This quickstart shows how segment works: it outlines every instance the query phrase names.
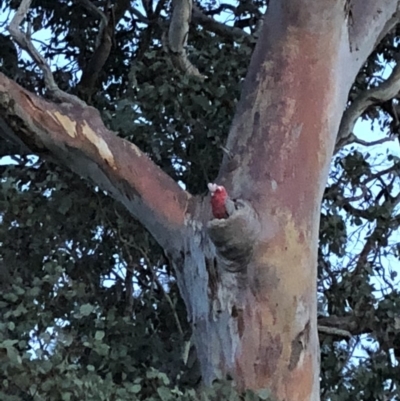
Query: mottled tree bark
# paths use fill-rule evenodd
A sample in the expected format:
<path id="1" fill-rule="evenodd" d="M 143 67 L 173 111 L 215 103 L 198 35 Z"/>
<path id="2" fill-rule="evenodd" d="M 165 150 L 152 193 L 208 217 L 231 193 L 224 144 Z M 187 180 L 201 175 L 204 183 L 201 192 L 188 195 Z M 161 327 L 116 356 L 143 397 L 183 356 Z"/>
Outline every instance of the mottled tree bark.
<path id="1" fill-rule="evenodd" d="M 241 100 L 228 138 L 227 147 L 233 157 L 225 157 L 217 182 L 226 186 L 232 197 L 239 199 L 237 210 L 226 220 L 211 220 L 209 198 L 193 197 L 181 189 L 132 144 L 117 137 L 105 128 L 96 110 L 81 104 L 52 104 L 26 91 L 0 73 L 0 112 L 3 120 L 30 149 L 58 161 L 106 190 L 144 224 L 163 247 L 174 265 L 180 289 L 191 321 L 204 381 L 206 385 L 216 378 L 233 377 L 239 388 L 270 389 L 278 400 L 302 401 L 319 399 L 319 354 L 316 317 L 316 267 L 320 205 L 339 126 L 349 91 L 358 71 L 379 41 L 398 20 L 398 0 L 353 0 L 348 3 L 343 0 L 284 0 L 271 2 L 260 38 L 253 55 Z"/>

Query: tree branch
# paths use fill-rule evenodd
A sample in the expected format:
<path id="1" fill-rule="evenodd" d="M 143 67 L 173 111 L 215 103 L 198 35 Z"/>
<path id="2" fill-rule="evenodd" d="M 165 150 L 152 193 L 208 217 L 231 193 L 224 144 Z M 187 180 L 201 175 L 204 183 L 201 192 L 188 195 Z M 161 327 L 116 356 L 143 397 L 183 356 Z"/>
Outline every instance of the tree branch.
<path id="1" fill-rule="evenodd" d="M 129 2 L 126 0 L 120 0 L 111 8 L 107 1 L 105 13 L 97 7 L 89 0 L 79 0 L 82 5 L 94 15 L 100 18 L 99 31 L 96 41 L 96 48 L 85 69 L 83 70 L 81 79 L 78 85 L 78 87 L 81 93 L 86 95 L 85 97 L 90 99 L 94 92 L 99 75 L 103 68 L 110 54 L 113 44 L 114 30 L 119 21 L 122 17 L 129 6 Z"/>
<path id="2" fill-rule="evenodd" d="M 193 21 L 201 25 L 206 29 L 218 35 L 229 39 L 233 38 L 248 39 L 252 39 L 252 36 L 241 29 L 236 27 L 232 27 L 219 22 L 208 16 L 204 14 L 202 10 L 196 5 L 194 5 L 192 15 Z"/>
<path id="3" fill-rule="evenodd" d="M 399 320 L 400 322 L 399 316 L 388 317 L 386 309 L 379 310 L 379 306 L 374 312 L 358 316 L 354 314 L 349 314 L 345 316 L 337 316 L 333 315 L 329 316 L 322 316 L 318 317 L 318 331 L 321 336 L 328 335 L 341 339 L 348 339 L 354 336 L 358 336 L 364 334 L 370 334 L 372 333 L 376 340 L 380 343 L 380 347 L 385 350 L 396 347 L 394 340 L 400 333 Z M 388 332 L 393 334 L 388 336 Z"/>
<path id="4" fill-rule="evenodd" d="M 362 92 L 357 96 L 343 115 L 338 134 L 335 151 L 352 142 L 356 142 L 364 145 L 369 143 L 358 139 L 357 139 L 353 133 L 354 127 L 358 119 L 366 110 L 370 106 L 387 101 L 398 95 L 400 88 L 400 63 L 397 59 L 397 63 L 392 72 L 389 78 L 378 86 Z"/>
<path id="5" fill-rule="evenodd" d="M 365 319 L 359 321 L 355 316 L 351 315 L 343 316 L 338 316 L 333 315 L 329 316 L 318 317 L 318 330 L 322 333 L 328 333 L 329 330 L 336 330 L 335 336 L 341 331 L 346 339 L 349 333 L 352 336 L 364 334 L 369 333 L 373 331 L 372 322 Z M 320 327 L 322 328 L 320 331 Z"/>
<path id="6" fill-rule="evenodd" d="M 133 144 L 116 136 L 105 127 L 97 110 L 79 103 L 69 104 L 56 104 L 48 102 L 27 91 L 0 73 L 0 115 L 26 146 L 35 152 L 44 156 L 49 155 L 81 176 L 89 179 L 124 205 L 150 232 L 165 249 L 172 249 L 181 238 L 180 234 L 185 222 L 185 216 L 191 196 L 180 187 Z"/>
<path id="7" fill-rule="evenodd" d="M 168 48 L 174 65 L 185 74 L 196 76 L 203 79 L 204 78 L 197 69 L 190 61 L 187 56 L 186 49 L 189 30 L 189 25 L 192 13 L 192 0 L 172 0 L 172 13 L 168 35 Z"/>
<path id="8" fill-rule="evenodd" d="M 9 29 L 11 35 L 13 39 L 21 48 L 25 50 L 36 63 L 43 73 L 45 85 L 51 96 L 58 100 L 75 103 L 84 104 L 78 98 L 63 91 L 57 86 L 50 68 L 45 60 L 35 48 L 27 34 L 23 33 L 20 29 L 20 25 L 24 20 L 29 10 L 30 6 L 32 0 L 22 0 L 20 5 L 10 24 Z"/>
<path id="9" fill-rule="evenodd" d="M 383 38 L 399 21 L 400 16 L 399 11 L 399 0 L 352 0 L 348 2 L 349 4 L 349 13 L 351 13 L 351 18 L 349 15 L 348 28 L 350 51 L 358 55 L 365 53 L 367 46 L 370 50 L 367 53 L 371 53 L 376 46 Z"/>
<path id="10" fill-rule="evenodd" d="M 80 3 L 89 11 L 95 16 L 100 17 L 101 21 L 106 25 L 108 23 L 108 19 L 104 12 L 97 7 L 89 0 L 79 0 Z"/>
<path id="11" fill-rule="evenodd" d="M 333 327 L 318 325 L 318 332 L 324 334 L 342 338 L 346 338 L 350 339 L 352 337 L 351 333 L 346 330 L 341 329 Z"/>
<path id="12" fill-rule="evenodd" d="M 370 146 L 374 146 L 388 142 L 394 141 L 395 139 L 395 137 L 388 137 L 382 138 L 378 140 L 372 141 L 365 141 L 355 137 L 353 141 L 352 142 L 360 145 L 368 147 Z"/>
<path id="13" fill-rule="evenodd" d="M 204 14 L 208 15 L 214 15 L 219 14 L 224 11 L 226 10 L 230 10 L 233 14 L 234 12 L 235 14 L 237 7 L 231 4 L 223 3 L 224 4 L 220 4 L 216 9 L 206 10 L 205 9 Z"/>
<path id="14" fill-rule="evenodd" d="M 130 10 L 131 13 L 136 17 L 138 21 L 143 23 L 145 24 L 149 24 L 149 19 L 143 15 L 140 11 L 132 7 Z"/>
<path id="15" fill-rule="evenodd" d="M 106 9 L 107 15 L 93 4 L 90 0 L 78 0 L 82 5 L 95 16 L 100 18 L 99 31 L 96 41 L 96 47 L 90 59 L 87 64 L 86 68 L 83 69 L 81 79 L 77 87 L 82 95 L 86 95 L 82 98 L 90 99 L 95 89 L 96 82 L 101 71 L 109 56 L 112 46 L 112 37 L 114 29 L 114 24 L 111 17 L 110 19 L 111 12 L 109 13 Z"/>

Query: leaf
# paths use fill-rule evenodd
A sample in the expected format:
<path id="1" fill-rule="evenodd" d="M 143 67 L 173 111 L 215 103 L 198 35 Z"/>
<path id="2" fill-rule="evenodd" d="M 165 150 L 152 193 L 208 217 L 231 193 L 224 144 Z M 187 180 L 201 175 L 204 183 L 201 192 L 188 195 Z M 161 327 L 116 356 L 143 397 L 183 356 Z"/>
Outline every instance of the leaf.
<path id="1" fill-rule="evenodd" d="M 3 294 L 3 298 L 7 301 L 11 302 L 15 302 L 18 301 L 19 298 L 13 293 L 5 293 L 7 294 Z"/>
<path id="2" fill-rule="evenodd" d="M 82 316 L 86 316 L 90 315 L 93 311 L 94 310 L 94 306 L 90 304 L 85 304 L 80 307 L 80 314 L 81 312 Z"/>
<path id="3" fill-rule="evenodd" d="M 61 395 L 61 397 L 62 401 L 70 401 L 71 399 L 71 393 L 67 392 L 63 392 Z"/>
<path id="4" fill-rule="evenodd" d="M 109 352 L 110 348 L 111 347 L 107 344 L 103 343 L 97 343 L 94 348 L 97 353 L 101 356 L 107 356 Z"/>
<path id="5" fill-rule="evenodd" d="M 12 363 L 20 365 L 22 363 L 22 359 L 18 352 L 16 348 L 10 345 L 6 347 L 7 355 L 9 359 Z"/>
<path id="6" fill-rule="evenodd" d="M 133 393 L 134 394 L 136 394 L 140 392 L 142 387 L 140 384 L 135 384 L 129 387 L 129 391 Z"/>
<path id="7" fill-rule="evenodd" d="M 172 397 L 171 391 L 169 388 L 165 387 L 158 387 L 157 390 L 157 392 L 160 397 L 162 401 L 167 401 L 171 399 Z"/>
<path id="8" fill-rule="evenodd" d="M 262 390 L 258 390 L 257 393 L 260 399 L 265 400 L 269 399 L 271 396 L 271 391 L 268 389 L 260 389 Z"/>
<path id="9" fill-rule="evenodd" d="M 65 215 L 70 209 L 72 205 L 72 201 L 71 196 L 68 196 L 64 198 L 63 199 L 60 206 L 59 206 L 58 210 L 61 214 Z"/>
<path id="10" fill-rule="evenodd" d="M 104 337 L 105 336 L 105 332 L 103 331 L 96 331 L 95 336 L 95 340 L 101 341 Z"/>
<path id="11" fill-rule="evenodd" d="M 204 96 L 193 96 L 193 101 L 197 104 L 201 106 L 205 111 L 209 110 L 211 106 L 209 100 Z"/>
<path id="12" fill-rule="evenodd" d="M 65 346 L 67 347 L 71 345 L 73 341 L 73 337 L 72 334 L 68 333 L 66 333 L 62 336 L 62 340 Z"/>

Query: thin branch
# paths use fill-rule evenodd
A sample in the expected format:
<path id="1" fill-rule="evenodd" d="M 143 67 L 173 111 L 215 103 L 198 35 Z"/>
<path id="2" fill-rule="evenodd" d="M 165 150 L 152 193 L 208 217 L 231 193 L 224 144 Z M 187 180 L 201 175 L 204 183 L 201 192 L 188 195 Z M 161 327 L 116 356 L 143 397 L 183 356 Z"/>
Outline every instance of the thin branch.
<path id="1" fill-rule="evenodd" d="M 234 6 L 235 5 L 223 3 L 225 4 L 220 4 L 218 8 L 210 10 L 204 10 L 204 14 L 209 15 L 214 15 L 219 14 L 224 11 L 227 10 L 229 10 L 233 12 L 234 14 L 236 11 L 236 7 Z"/>
<path id="2" fill-rule="evenodd" d="M 346 338 L 350 339 L 352 338 L 352 334 L 349 331 L 333 327 L 318 325 L 318 332 L 324 334 L 335 336 L 342 338 Z"/>
<path id="3" fill-rule="evenodd" d="M 390 175 L 393 174 L 393 176 L 398 176 L 400 173 L 400 168 L 397 164 L 393 164 L 393 165 L 387 168 L 372 174 L 368 176 L 361 182 L 361 185 L 364 186 L 374 180 L 381 178 L 386 175 Z"/>
<path id="4" fill-rule="evenodd" d="M 353 336 L 370 333 L 373 331 L 373 322 L 366 319 L 360 321 L 355 315 L 349 315 L 343 316 L 337 316 L 333 315 L 329 316 L 323 316 L 318 318 L 318 331 L 322 333 L 326 332 L 330 329 L 335 330 L 338 332 L 342 331 L 346 338 L 348 338 L 348 333 Z"/>
<path id="5" fill-rule="evenodd" d="M 130 10 L 131 13 L 136 17 L 138 21 L 143 23 L 145 24 L 149 24 L 149 19 L 145 17 L 142 13 L 133 7 Z"/>
<path id="6" fill-rule="evenodd" d="M 395 140 L 397 138 L 393 137 L 388 137 L 382 138 L 378 140 L 372 141 L 365 141 L 355 137 L 353 141 L 352 139 L 352 143 L 355 143 L 364 146 L 368 147 L 370 146 L 374 146 L 388 142 L 391 142 Z"/>
<path id="7" fill-rule="evenodd" d="M 390 226 L 387 225 L 386 219 L 378 219 L 375 226 L 374 230 L 372 232 L 367 238 L 363 247 L 363 248 L 358 257 L 355 268 L 353 272 L 351 272 L 351 278 L 356 277 L 363 274 L 365 267 L 369 261 L 368 259 L 371 252 L 375 251 L 377 247 L 377 241 L 390 230 Z M 389 211 L 393 211 L 400 201 L 400 192 L 397 196 L 393 197 L 387 194 L 385 201 L 382 206 L 382 208 L 385 208 Z M 356 313 L 365 306 L 365 301 L 359 301 L 354 307 Z M 371 264 L 375 263 L 371 260 Z M 384 233 L 381 232 L 385 229 Z"/>
<path id="8" fill-rule="evenodd" d="M 114 4 L 114 8 L 113 8 L 115 19 L 115 24 L 113 25 L 117 26 L 118 23 L 128 10 L 130 10 L 131 2 L 130 0 L 117 0 Z"/>
<path id="9" fill-rule="evenodd" d="M 378 197 L 375 197 L 374 204 L 365 209 L 360 209 L 354 206 L 350 203 L 373 197 L 369 192 L 370 191 L 367 184 L 375 180 L 382 180 L 383 176 L 391 174 L 395 177 L 399 175 L 399 167 L 395 164 L 388 168 L 373 174 L 368 175 L 364 180 L 359 183 L 359 189 L 363 192 L 359 195 L 351 197 L 337 196 L 335 189 L 333 186 L 327 189 L 326 196 L 330 199 L 336 199 L 338 206 L 342 207 L 345 211 L 353 216 L 363 218 L 370 222 L 374 221 L 376 218 L 376 207 L 385 207 L 385 205 L 392 210 L 397 201 L 397 197 L 393 199 L 387 199 L 383 205 L 379 206 L 379 201 Z M 387 187 L 387 183 L 382 183 L 383 187 Z"/>
<path id="10" fill-rule="evenodd" d="M 96 89 L 96 85 L 99 75 L 110 55 L 114 41 L 114 29 L 130 6 L 129 0 L 119 0 L 112 7 L 110 0 L 106 1 L 104 12 L 93 4 L 90 0 L 79 0 L 80 3 L 96 17 L 100 18 L 99 28 L 99 32 L 96 39 L 95 49 L 90 59 L 82 72 L 82 76 L 78 86 L 81 95 L 85 97 L 86 100 L 90 100 Z"/>
<path id="11" fill-rule="evenodd" d="M 192 18 L 193 16 L 193 21 L 201 25 L 206 29 L 218 35 L 229 39 L 233 38 L 244 39 L 252 39 L 252 36 L 241 29 L 236 27 L 232 27 L 219 22 L 208 16 L 204 14 L 202 10 L 196 5 L 194 4 Z"/>
<path id="12" fill-rule="evenodd" d="M 141 0 L 142 7 L 145 11 L 146 15 L 151 19 L 153 11 L 153 1 L 151 0 Z"/>
<path id="13" fill-rule="evenodd" d="M 345 211 L 353 216 L 362 218 L 370 222 L 375 220 L 375 217 L 373 213 L 371 213 L 370 209 L 359 209 L 353 206 L 345 199 L 343 203 L 340 205 Z"/>
<path id="14" fill-rule="evenodd" d="M 337 139 L 335 152 L 347 144 L 355 141 L 355 136 L 353 132 L 355 124 L 360 116 L 366 111 L 368 107 L 387 101 L 397 96 L 400 90 L 400 63 L 398 59 L 390 77 L 378 86 L 361 92 L 353 101 L 347 110 L 344 112 L 340 126 Z"/>
<path id="15" fill-rule="evenodd" d="M 157 3 L 154 13 L 152 15 L 152 19 L 159 18 L 160 16 L 160 14 L 164 7 L 167 1 L 168 0 L 159 0 Z"/>
<path id="16" fill-rule="evenodd" d="M 157 275 L 154 267 L 147 253 L 142 247 L 138 246 L 134 243 L 130 244 L 140 252 L 145 261 L 154 281 L 157 285 L 162 293 L 168 304 L 174 317 L 178 331 L 183 338 L 184 333 L 175 307 L 173 303 L 171 298 L 160 281 Z"/>
<path id="17" fill-rule="evenodd" d="M 90 99 L 95 89 L 97 79 L 109 56 L 112 46 L 112 39 L 114 31 L 114 22 L 110 16 L 112 15 L 112 11 L 107 10 L 108 15 L 98 8 L 89 0 L 79 0 L 80 3 L 95 16 L 100 18 L 99 31 L 96 40 L 96 46 L 95 50 L 82 73 L 82 76 L 78 86 L 80 93 L 85 96 L 86 100 Z M 108 1 L 105 7 L 108 8 Z"/>
<path id="18" fill-rule="evenodd" d="M 10 24 L 9 31 L 14 41 L 23 49 L 27 52 L 41 70 L 44 78 L 45 86 L 52 96 L 58 100 L 73 103 L 84 104 L 80 99 L 61 90 L 57 85 L 55 81 L 51 70 L 45 59 L 40 54 L 34 46 L 29 36 L 21 31 L 20 26 L 25 19 L 30 7 L 31 1 L 33 0 L 22 0 L 20 5 Z"/>
<path id="19" fill-rule="evenodd" d="M 101 17 L 100 18 L 103 24 L 107 25 L 108 21 L 108 19 L 107 17 L 102 10 L 97 7 L 89 0 L 79 0 L 80 3 L 89 11 L 95 16 Z"/>
<path id="20" fill-rule="evenodd" d="M 362 250 L 359 255 L 354 271 L 351 273 L 351 277 L 358 276 L 356 275 L 361 275 L 364 269 L 368 262 L 368 258 L 369 254 L 376 248 L 377 233 L 378 235 L 380 228 L 381 228 L 379 224 L 376 224 L 376 225 L 373 231 L 366 240 Z"/>

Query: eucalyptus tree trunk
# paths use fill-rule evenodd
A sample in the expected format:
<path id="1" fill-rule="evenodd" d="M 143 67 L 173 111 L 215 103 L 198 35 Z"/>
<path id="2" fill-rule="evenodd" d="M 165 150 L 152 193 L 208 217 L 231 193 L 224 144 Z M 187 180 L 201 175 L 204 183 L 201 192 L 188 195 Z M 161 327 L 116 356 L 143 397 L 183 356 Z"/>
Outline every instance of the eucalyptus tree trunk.
<path id="1" fill-rule="evenodd" d="M 208 197 L 195 197 L 183 190 L 157 167 L 134 145 L 117 137 L 105 128 L 96 110 L 80 102 L 51 103 L 35 96 L 0 74 L 0 113 L 9 133 L 40 154 L 44 153 L 105 189 L 143 223 L 164 249 L 175 268 L 179 286 L 193 329 L 194 340 L 201 366 L 203 380 L 207 385 L 217 378 L 232 377 L 240 389 L 270 389 L 279 401 L 319 400 L 319 352 L 316 313 L 316 268 L 320 206 L 331 159 L 348 94 L 356 75 L 368 56 L 382 38 L 398 21 L 398 0 L 318 0 L 281 0 L 271 2 L 249 69 L 242 95 L 226 146 L 229 152 L 224 159 L 216 182 L 225 186 L 238 207 L 228 219 L 212 219 Z"/>

